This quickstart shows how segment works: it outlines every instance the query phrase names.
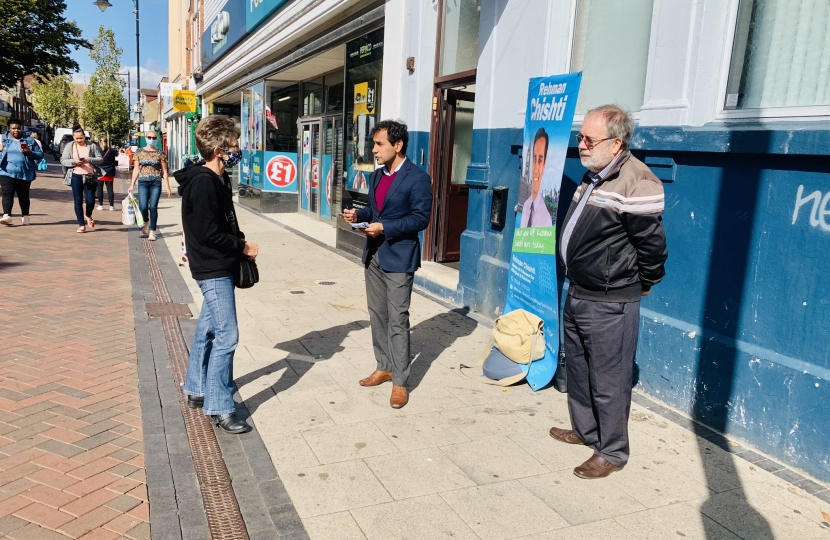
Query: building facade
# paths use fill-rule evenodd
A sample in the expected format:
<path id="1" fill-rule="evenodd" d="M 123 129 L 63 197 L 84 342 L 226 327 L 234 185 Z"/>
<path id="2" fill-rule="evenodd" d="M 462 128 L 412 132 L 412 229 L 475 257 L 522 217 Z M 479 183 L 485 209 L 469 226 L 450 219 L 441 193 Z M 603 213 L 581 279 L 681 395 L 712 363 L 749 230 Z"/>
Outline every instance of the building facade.
<path id="1" fill-rule="evenodd" d="M 666 278 L 643 302 L 638 362 L 640 387 L 649 394 L 824 480 L 830 480 L 830 423 L 830 357 L 825 330 L 830 322 L 827 264 L 830 235 L 830 77 L 830 6 L 825 2 L 770 0 L 399 0 L 267 0 L 256 4 L 208 0 L 204 6 L 198 90 L 204 114 L 225 114 L 240 122 L 245 159 L 239 173 L 240 202 L 266 212 L 301 212 L 337 228 L 337 247 L 355 254 L 364 240 L 336 217 L 343 206 L 366 204 L 367 179 L 373 168 L 369 131 L 380 118 L 404 118 L 410 129 L 409 158 L 432 175 L 435 193 L 432 222 L 423 236 L 424 267 L 415 283 L 450 302 L 496 318 L 504 306 L 515 210 L 530 188 L 521 180 L 521 146 L 529 78 L 578 71 L 584 73 L 574 126 L 575 134 L 587 109 L 605 103 L 619 103 L 632 111 L 637 124 L 631 150 L 664 181 L 669 258 Z M 574 140 L 566 158 L 560 200 L 569 200 L 583 174 Z M 509 212 L 504 224 L 491 221 L 494 199 L 506 197 Z"/>

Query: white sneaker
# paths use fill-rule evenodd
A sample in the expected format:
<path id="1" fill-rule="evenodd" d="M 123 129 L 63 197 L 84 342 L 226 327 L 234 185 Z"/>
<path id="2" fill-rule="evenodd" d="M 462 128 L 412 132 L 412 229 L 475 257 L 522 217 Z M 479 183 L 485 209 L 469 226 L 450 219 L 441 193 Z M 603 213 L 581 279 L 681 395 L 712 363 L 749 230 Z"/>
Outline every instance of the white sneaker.
<path id="1" fill-rule="evenodd" d="M 109 211 L 113 211 L 115 210 L 114 206 L 110 205 L 109 207 Z"/>
<path id="2" fill-rule="evenodd" d="M 98 205 L 97 208 L 97 210 L 103 210 L 103 206 L 102 205 Z"/>
<path id="3" fill-rule="evenodd" d="M 150 231 L 149 234 L 148 239 L 151 241 L 155 241 L 156 239 L 156 235 L 155 231 Z"/>
<path id="4" fill-rule="evenodd" d="M 8 226 L 13 226 L 12 219 L 8 214 L 4 214 L 0 220 L 0 224 L 1 224 Z"/>
<path id="5" fill-rule="evenodd" d="M 29 225 L 31 224 L 30 217 L 28 216 L 23 216 L 21 220 L 21 224 L 24 225 Z"/>

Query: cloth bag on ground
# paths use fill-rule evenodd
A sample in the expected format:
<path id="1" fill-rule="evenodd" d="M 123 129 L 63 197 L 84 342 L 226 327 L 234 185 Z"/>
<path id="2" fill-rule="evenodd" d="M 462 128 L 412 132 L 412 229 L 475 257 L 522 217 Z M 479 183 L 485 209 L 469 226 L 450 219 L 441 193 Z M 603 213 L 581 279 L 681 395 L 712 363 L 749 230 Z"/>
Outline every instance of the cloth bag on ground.
<path id="1" fill-rule="evenodd" d="M 532 361 L 545 357 L 545 340 L 543 331 L 544 321 L 537 316 L 523 309 L 517 309 L 496 319 L 493 329 L 493 340 L 488 344 L 478 362 L 471 366 L 460 364 L 460 371 L 484 383 L 501 386 L 507 386 L 525 380 Z"/>
<path id="2" fill-rule="evenodd" d="M 134 225 L 136 216 L 135 210 L 130 201 L 130 197 L 128 195 L 122 202 L 122 224 L 128 226 Z"/>

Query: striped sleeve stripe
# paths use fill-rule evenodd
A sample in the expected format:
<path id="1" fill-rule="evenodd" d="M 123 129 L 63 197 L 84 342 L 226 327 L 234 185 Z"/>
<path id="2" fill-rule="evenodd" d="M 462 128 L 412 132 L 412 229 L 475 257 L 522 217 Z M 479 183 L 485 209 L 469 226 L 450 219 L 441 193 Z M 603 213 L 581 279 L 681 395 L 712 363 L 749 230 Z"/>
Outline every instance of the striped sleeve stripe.
<path id="1" fill-rule="evenodd" d="M 617 193 L 595 189 L 593 193 L 608 197 L 612 197 L 623 203 L 632 203 L 653 201 L 655 202 L 664 200 L 664 194 L 660 194 L 651 196 L 629 197 L 625 197 Z"/>
<path id="2" fill-rule="evenodd" d="M 626 213 L 651 213 L 662 212 L 664 209 L 664 204 L 663 202 L 647 204 L 624 204 L 616 201 L 598 197 L 592 194 L 588 202 L 590 202 L 600 206 L 605 206 L 613 208 L 619 212 Z"/>

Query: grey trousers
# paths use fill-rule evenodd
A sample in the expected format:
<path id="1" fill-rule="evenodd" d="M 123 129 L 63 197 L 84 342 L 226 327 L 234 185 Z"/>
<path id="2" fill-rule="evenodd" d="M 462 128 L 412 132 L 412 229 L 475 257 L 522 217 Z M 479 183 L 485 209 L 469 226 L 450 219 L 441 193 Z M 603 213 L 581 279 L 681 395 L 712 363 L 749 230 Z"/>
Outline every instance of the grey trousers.
<path id="1" fill-rule="evenodd" d="M 378 370 L 392 373 L 392 381 L 394 385 L 405 386 L 410 372 L 410 334 L 409 311 L 414 273 L 397 273 L 384 271 L 379 265 L 376 252 L 365 269 L 365 282 L 373 345 Z"/>
<path id="2" fill-rule="evenodd" d="M 629 445 L 628 424 L 631 402 L 634 363 L 638 339 L 640 303 L 610 303 L 581 300 L 569 296 L 566 301 L 563 314 L 564 342 L 567 370 L 568 401 L 572 425 L 578 436 L 596 449 L 594 453 L 621 468 L 629 461 Z"/>

